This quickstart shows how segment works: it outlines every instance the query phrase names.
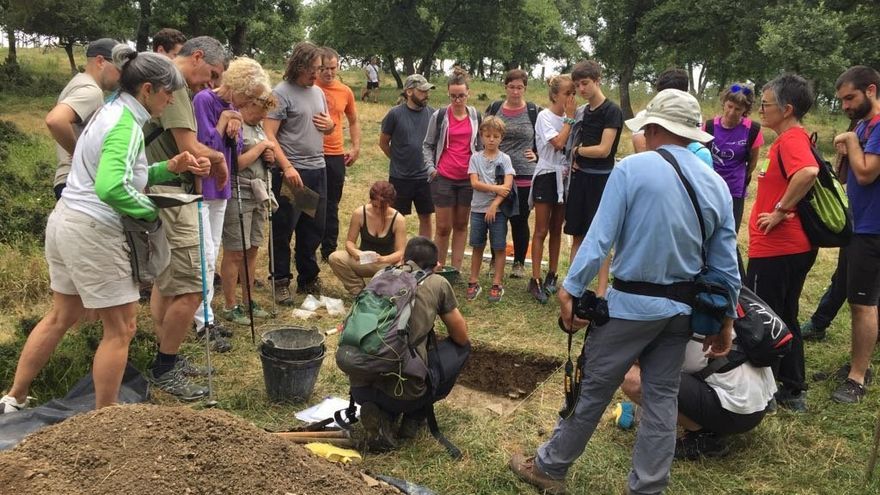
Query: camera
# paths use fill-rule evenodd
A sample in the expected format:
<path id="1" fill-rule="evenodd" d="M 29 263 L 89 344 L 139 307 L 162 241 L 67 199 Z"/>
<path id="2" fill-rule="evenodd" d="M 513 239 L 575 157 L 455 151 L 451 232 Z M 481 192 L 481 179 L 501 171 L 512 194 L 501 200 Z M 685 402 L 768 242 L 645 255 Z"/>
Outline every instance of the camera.
<path id="1" fill-rule="evenodd" d="M 574 298 L 573 305 L 573 311 L 576 317 L 580 319 L 589 320 L 597 326 L 601 326 L 607 323 L 610 318 L 606 299 L 598 296 L 592 290 L 586 290 L 580 298 Z"/>

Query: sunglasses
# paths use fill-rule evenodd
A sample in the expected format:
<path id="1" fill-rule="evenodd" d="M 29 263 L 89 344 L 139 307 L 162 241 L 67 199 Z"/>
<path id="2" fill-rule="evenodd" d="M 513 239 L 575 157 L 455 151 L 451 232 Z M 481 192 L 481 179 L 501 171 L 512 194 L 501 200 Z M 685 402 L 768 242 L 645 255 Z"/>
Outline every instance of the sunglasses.
<path id="1" fill-rule="evenodd" d="M 751 95 L 753 91 L 748 87 L 737 84 L 734 84 L 729 88 L 731 93 L 738 93 L 740 92 L 746 96 L 747 96 Z"/>
<path id="2" fill-rule="evenodd" d="M 459 100 L 464 99 L 468 97 L 468 94 L 449 94 L 449 98 L 452 100 Z"/>

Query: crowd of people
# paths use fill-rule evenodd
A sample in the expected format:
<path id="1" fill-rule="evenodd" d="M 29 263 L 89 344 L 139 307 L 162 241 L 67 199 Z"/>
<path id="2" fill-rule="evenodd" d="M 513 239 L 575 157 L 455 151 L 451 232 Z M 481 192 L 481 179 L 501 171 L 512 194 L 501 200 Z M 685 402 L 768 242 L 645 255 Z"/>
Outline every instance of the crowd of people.
<path id="1" fill-rule="evenodd" d="M 720 91 L 720 114 L 705 120 L 683 70 L 668 70 L 657 79 L 655 96 L 644 111 L 624 122 L 622 109 L 602 93 L 602 66 L 590 59 L 547 81 L 549 106 L 543 109 L 524 98 L 530 76 L 518 68 L 503 76 L 505 97 L 481 112 L 471 105 L 468 75 L 457 67 L 446 83 L 449 105 L 428 106 L 433 85 L 418 73 L 405 78 L 401 101 L 383 117 L 378 144 L 389 160 L 388 178 L 371 184 L 368 202 L 352 210 L 343 248 L 336 247 L 346 170 L 358 160 L 362 140 L 353 91 L 336 77 L 340 56 L 335 50 L 305 42 L 294 46 L 281 82 L 273 87 L 261 64 L 247 57 L 230 58 L 218 40 L 165 29 L 154 35 L 153 52 L 139 53 L 109 38 L 88 44 L 85 71 L 71 79 L 45 120 L 59 152 L 54 187 L 58 201 L 46 226 L 46 254 L 53 297 L 53 307 L 26 339 L 11 388 L 0 400 L 0 412 L 14 412 L 28 405 L 28 389 L 68 329 L 90 310 L 103 322 L 104 333 L 93 366 L 97 408 L 115 403 L 133 333 L 139 292 L 151 280 L 150 308 L 158 349 L 147 376 L 154 386 L 183 400 L 199 400 L 209 391 L 196 380 L 206 373 L 179 353 L 190 331 L 220 352 L 231 349 L 230 332 L 213 314 L 213 282 L 221 247 L 222 319 L 242 326 L 270 315 L 250 297 L 258 251 L 269 228 L 275 304 L 293 305 L 292 281 L 297 294 L 321 294 L 319 254 L 352 297 L 358 297 L 374 274 L 392 265 L 427 272 L 448 264 L 461 271 L 467 243 L 473 249 L 464 297 L 470 302 L 481 295 L 480 274 L 486 244 L 491 252 L 489 302 L 503 301 L 509 227 L 513 243 L 512 278 L 526 278 L 526 255 L 532 256 L 527 292 L 540 304 L 557 294 L 565 330 L 572 333 L 587 324 L 574 310 L 595 279 L 595 296 L 608 302 L 609 321 L 590 326 L 578 399 L 533 456 L 514 454 L 509 467 L 525 480 L 550 493 L 563 493 L 566 471 L 582 452 L 619 386 L 641 410 L 627 493 L 659 493 L 667 486 L 672 458 L 723 455 L 727 450 L 720 437 L 753 429 L 774 406 L 802 413 L 807 407 L 803 340 L 820 339 L 845 299 L 853 312 L 851 362 L 841 366 L 834 401 L 859 403 L 871 378 L 870 359 L 877 340 L 880 293 L 880 135 L 872 133 L 880 118 L 880 74 L 868 67 L 854 66 L 836 80 L 837 95 L 854 128 L 833 138 L 852 213 L 853 234 L 817 313 L 802 327 L 798 320 L 800 295 L 818 252 L 799 220 L 798 209 L 815 184 L 822 162 L 802 122 L 815 100 L 810 84 L 800 76 L 785 73 L 758 90 L 746 83 L 734 83 Z M 747 287 L 774 311 L 793 334 L 791 350 L 771 367 L 744 363 L 732 369 L 704 373 L 708 362 L 730 352 L 739 288 Z M 416 333 L 426 335 L 439 315 L 456 345 L 468 346 L 467 327 L 449 282 L 431 276 L 417 291 Z M 414 411 L 405 404 L 424 395 L 424 382 L 406 398 L 397 397 L 379 382 L 352 384 L 366 414 L 383 418 L 363 421 L 384 446 L 395 445 L 386 420 Z M 716 278 L 727 299 L 718 329 L 694 341 L 695 277 L 708 273 Z M 128 233 L 131 222 L 161 234 L 167 257 L 149 281 L 139 275 L 150 268 L 134 264 Z M 756 198 L 748 218 L 747 265 L 736 245 L 749 185 L 757 172 Z M 199 193 L 204 202 L 160 208 L 146 193 Z M 380 67 L 374 57 L 365 68 L 367 83 L 361 99 L 378 98 Z M 572 236 L 571 268 L 562 281 L 558 273 L 563 233 Z M 624 124 L 632 131 L 635 154 L 618 161 L 616 156 Z M 776 133 L 766 168 L 757 169 L 764 128 Z M 415 208 L 419 236 L 408 241 L 406 221 Z M 423 418 L 414 416 L 400 434 L 409 437 Z M 757 105 L 761 123 L 748 118 Z M 688 433 L 676 440 L 676 423 Z M 429 343 L 419 337 L 420 355 Z M 208 304 L 201 310 L 205 285 Z"/>

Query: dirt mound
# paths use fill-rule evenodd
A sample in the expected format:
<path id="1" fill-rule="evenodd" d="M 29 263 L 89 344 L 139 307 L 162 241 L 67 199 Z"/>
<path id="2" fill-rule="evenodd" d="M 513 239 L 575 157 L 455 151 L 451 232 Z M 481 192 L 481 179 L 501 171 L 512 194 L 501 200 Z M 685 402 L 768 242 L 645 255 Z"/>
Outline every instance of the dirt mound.
<path id="1" fill-rule="evenodd" d="M 33 493 L 100 494 L 113 493 L 160 495 L 167 494 L 209 494 L 224 493 L 322 495 L 400 493 L 390 488 L 369 488 L 356 470 L 331 463 L 312 455 L 302 447 L 275 437 L 236 417 L 220 410 L 195 411 L 189 408 L 146 405 L 132 405 L 107 408 L 77 416 L 33 434 L 12 451 L 0 453 L 0 484 L 6 493 Z"/>

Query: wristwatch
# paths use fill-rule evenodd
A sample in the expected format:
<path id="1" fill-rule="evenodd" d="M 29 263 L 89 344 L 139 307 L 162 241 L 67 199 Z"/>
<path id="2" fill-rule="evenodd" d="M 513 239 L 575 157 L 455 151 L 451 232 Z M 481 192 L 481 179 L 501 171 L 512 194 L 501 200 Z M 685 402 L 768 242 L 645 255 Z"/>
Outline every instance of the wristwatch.
<path id="1" fill-rule="evenodd" d="M 782 204 L 783 203 L 779 202 L 775 205 L 774 210 L 777 211 L 782 212 L 787 214 L 792 213 L 796 212 L 795 211 L 794 209 L 786 209 L 782 207 Z"/>

